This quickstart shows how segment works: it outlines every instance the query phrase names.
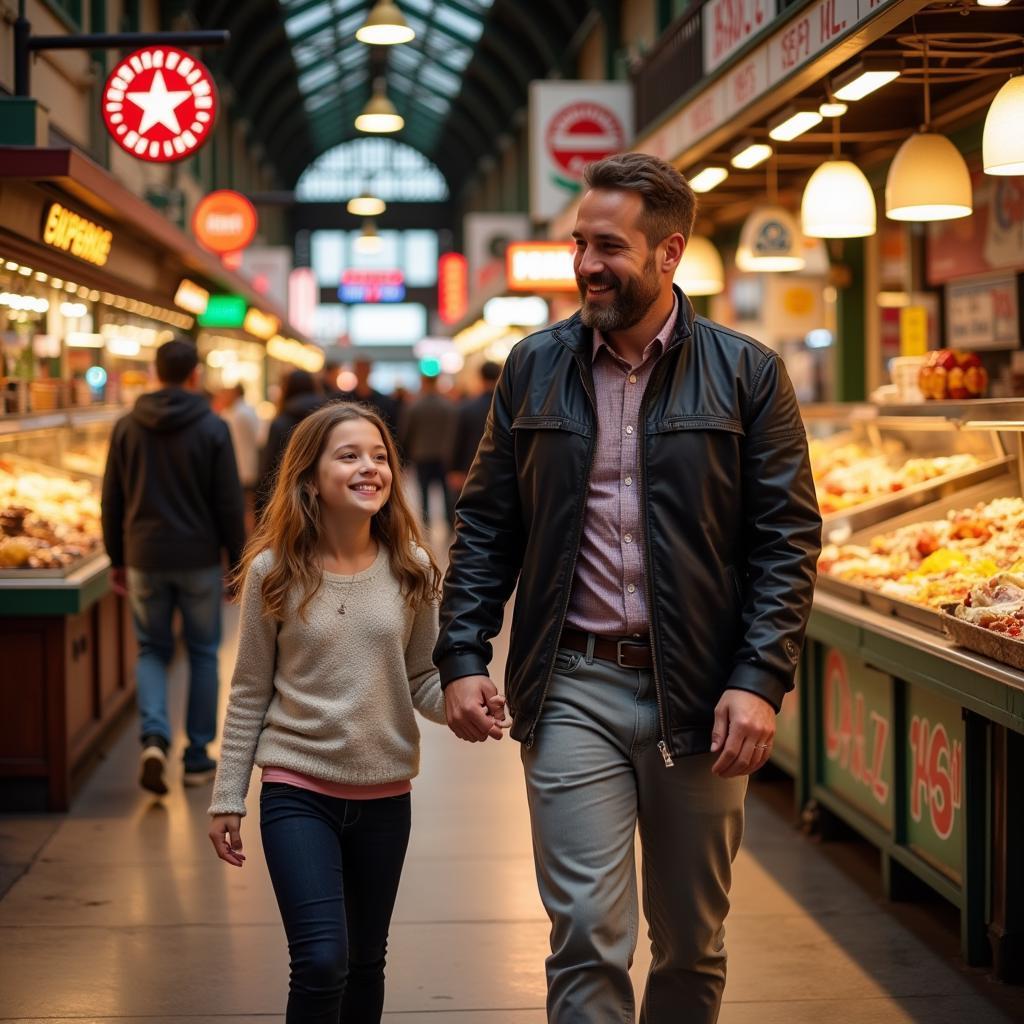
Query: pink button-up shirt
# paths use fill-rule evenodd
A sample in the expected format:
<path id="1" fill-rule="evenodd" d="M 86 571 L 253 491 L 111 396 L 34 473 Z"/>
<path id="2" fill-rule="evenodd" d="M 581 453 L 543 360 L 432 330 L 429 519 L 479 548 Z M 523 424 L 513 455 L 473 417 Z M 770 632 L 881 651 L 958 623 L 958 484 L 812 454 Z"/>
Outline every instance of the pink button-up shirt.
<path id="1" fill-rule="evenodd" d="M 596 329 L 593 340 L 593 375 L 597 408 L 596 447 L 586 502 L 584 526 L 566 624 L 577 629 L 604 635 L 645 636 L 650 625 L 645 590 L 640 491 L 639 415 L 642 400 L 656 361 L 669 345 L 676 325 L 679 304 L 676 298 L 671 313 L 661 330 L 644 351 L 640 365 L 633 367 L 613 350 Z"/>

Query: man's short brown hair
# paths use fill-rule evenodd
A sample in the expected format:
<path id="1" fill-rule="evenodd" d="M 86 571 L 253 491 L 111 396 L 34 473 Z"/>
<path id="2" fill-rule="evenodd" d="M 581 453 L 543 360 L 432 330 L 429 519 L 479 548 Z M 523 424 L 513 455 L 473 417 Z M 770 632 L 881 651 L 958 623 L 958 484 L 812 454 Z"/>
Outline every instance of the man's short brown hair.
<path id="1" fill-rule="evenodd" d="M 682 174 L 671 165 L 651 155 L 640 153 L 622 153 L 588 164 L 584 171 L 584 181 L 588 188 L 631 191 L 639 194 L 644 202 L 639 225 L 652 248 L 673 232 L 680 232 L 688 242 L 692 231 L 696 214 L 696 196 Z"/>

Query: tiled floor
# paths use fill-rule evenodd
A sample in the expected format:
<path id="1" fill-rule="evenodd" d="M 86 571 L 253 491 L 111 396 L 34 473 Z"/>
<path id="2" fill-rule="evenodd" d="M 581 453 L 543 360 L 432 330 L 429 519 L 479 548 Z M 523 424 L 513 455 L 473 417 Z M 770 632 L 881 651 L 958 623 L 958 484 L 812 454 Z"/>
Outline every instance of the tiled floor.
<path id="1" fill-rule="evenodd" d="M 81 792 L 70 816 L 0 817 L 0 821 L 0 1020 L 137 1024 L 254 1024 L 282 1020 L 287 974 L 285 943 L 259 848 L 255 816 L 242 829 L 249 861 L 240 872 L 217 861 L 205 836 L 208 790 L 174 789 L 166 801 L 154 801 L 137 789 L 135 729 L 128 728 Z M 511 740 L 477 746 L 460 743 L 441 728 L 424 723 L 423 774 L 415 785 L 413 838 L 392 930 L 386 1021 L 403 1024 L 542 1024 L 547 923 L 536 895 L 518 749 Z M 873 891 L 857 884 L 818 848 L 799 836 L 753 789 L 745 847 L 739 859 L 728 936 L 732 959 L 721 1024 L 910 1024 L 1001 1024 L 1024 1019 L 1024 991 L 1011 991 L 964 970 L 923 942 L 886 909 Z M 230 673 L 235 635 L 230 627 L 222 658 L 224 678 Z M 641 943 L 633 972 L 640 985 L 649 959 Z"/>

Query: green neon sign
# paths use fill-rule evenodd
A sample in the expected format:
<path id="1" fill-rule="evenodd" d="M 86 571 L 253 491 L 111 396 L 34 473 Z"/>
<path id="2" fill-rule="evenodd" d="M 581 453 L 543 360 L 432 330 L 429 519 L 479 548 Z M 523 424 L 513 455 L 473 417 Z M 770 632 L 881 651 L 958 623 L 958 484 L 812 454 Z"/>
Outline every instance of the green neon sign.
<path id="1" fill-rule="evenodd" d="M 248 308 L 246 299 L 242 296 L 230 294 L 220 295 L 211 295 L 205 312 L 198 315 L 198 323 L 200 327 L 221 328 L 242 328 Z"/>

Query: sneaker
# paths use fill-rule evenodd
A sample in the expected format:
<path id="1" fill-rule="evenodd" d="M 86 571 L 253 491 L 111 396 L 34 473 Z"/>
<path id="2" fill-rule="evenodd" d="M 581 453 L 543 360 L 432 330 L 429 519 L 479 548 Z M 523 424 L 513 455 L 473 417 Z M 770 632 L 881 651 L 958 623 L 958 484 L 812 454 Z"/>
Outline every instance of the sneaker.
<path id="1" fill-rule="evenodd" d="M 189 760 L 185 765 L 184 776 L 184 786 L 195 787 L 207 784 L 213 780 L 216 774 L 217 762 L 204 754 Z"/>
<path id="2" fill-rule="evenodd" d="M 150 792 L 162 796 L 168 794 L 168 789 L 165 779 L 167 761 L 164 744 L 161 737 L 146 737 L 140 759 L 140 775 L 139 782 L 141 787 Z"/>

